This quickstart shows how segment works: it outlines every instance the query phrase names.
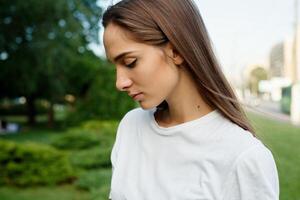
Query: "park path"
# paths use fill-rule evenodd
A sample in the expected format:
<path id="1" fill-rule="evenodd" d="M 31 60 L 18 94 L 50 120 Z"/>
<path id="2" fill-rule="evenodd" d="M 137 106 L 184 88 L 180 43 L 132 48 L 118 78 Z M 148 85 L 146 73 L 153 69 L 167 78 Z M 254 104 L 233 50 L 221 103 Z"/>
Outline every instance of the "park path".
<path id="1" fill-rule="evenodd" d="M 282 112 L 280 108 L 280 104 L 279 102 L 265 101 L 261 100 L 259 104 L 252 109 L 248 108 L 247 107 L 247 111 L 253 112 L 260 115 L 273 119 L 279 121 L 291 124 L 291 125 L 295 125 L 293 124 L 291 122 L 290 117 L 289 115 Z M 296 126 L 300 127 L 300 125 L 296 125 Z"/>

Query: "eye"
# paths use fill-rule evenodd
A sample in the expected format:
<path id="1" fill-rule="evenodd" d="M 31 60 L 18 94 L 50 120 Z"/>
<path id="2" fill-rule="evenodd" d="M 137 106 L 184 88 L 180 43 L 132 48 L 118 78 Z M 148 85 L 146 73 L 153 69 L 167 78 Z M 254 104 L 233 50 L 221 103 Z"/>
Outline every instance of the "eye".
<path id="1" fill-rule="evenodd" d="M 135 67 L 137 60 L 137 59 L 132 60 L 134 61 L 128 62 L 124 62 L 124 65 L 129 68 L 131 68 Z M 128 63 L 128 64 L 127 65 L 127 63 Z"/>

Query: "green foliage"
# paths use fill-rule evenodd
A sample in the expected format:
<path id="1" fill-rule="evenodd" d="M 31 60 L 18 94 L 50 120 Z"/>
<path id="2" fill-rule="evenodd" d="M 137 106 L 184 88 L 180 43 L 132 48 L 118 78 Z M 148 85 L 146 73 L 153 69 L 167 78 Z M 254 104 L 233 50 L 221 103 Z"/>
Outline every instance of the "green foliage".
<path id="1" fill-rule="evenodd" d="M 99 120 L 110 120 L 114 119 L 118 120 L 122 118 L 127 111 L 135 107 L 136 107 L 136 103 L 126 94 L 117 91 L 115 87 L 115 75 L 114 66 L 104 65 L 100 66 L 96 74 L 97 74 L 92 84 L 85 97 L 77 101 L 75 107 L 74 112 L 70 112 L 68 118 L 69 123 L 76 124 L 84 120 L 98 119 Z"/>
<path id="2" fill-rule="evenodd" d="M 94 170 L 83 173 L 75 183 L 76 186 L 81 189 L 88 190 L 98 189 L 104 186 L 106 186 L 110 185 L 111 174 L 111 170 L 109 169 L 102 170 L 104 169 L 100 170 Z"/>
<path id="3" fill-rule="evenodd" d="M 79 129 L 74 129 L 56 138 L 52 143 L 53 146 L 59 149 L 63 149 L 74 150 L 89 148 L 100 145 L 101 139 L 98 135 L 92 132 L 87 131 Z"/>
<path id="4" fill-rule="evenodd" d="M 91 196 L 91 200 L 107 200 L 109 196 L 110 188 L 110 184 L 106 184 L 108 185 L 105 185 L 101 187 L 98 189 L 92 189 L 90 190 Z"/>
<path id="5" fill-rule="evenodd" d="M 73 169 L 70 164 L 67 154 L 58 151 L 52 147 L 47 145 L 43 145 L 32 143 L 26 143 L 22 144 L 16 143 L 9 141 L 2 140 L 0 143 L 0 152 L 1 150 L 0 159 L 0 172 L 0 183 L 9 185 L 24 186 L 43 185 L 60 183 L 61 182 L 70 181 L 73 177 Z"/>
<path id="6" fill-rule="evenodd" d="M 114 78 L 115 74 L 113 67 L 107 64 L 107 62 L 95 56 L 88 46 L 92 43 L 99 43 L 99 22 L 102 11 L 97 0 L 76 0 L 60 1 L 45 0 L 41 1 L 31 0 L 22 1 L 12 0 L 3 0 L 0 4 L 0 26 L 0 55 L 6 55 L 5 59 L 0 59 L 0 98 L 12 98 L 23 96 L 27 98 L 28 112 L 28 121 L 34 124 L 35 109 L 33 105 L 36 99 L 44 99 L 52 103 L 64 103 L 64 97 L 69 94 L 73 95 L 77 101 L 72 102 L 75 106 L 68 118 L 69 123 L 75 124 L 83 120 L 94 119 L 120 119 L 127 111 L 136 105 L 126 94 L 122 94 L 116 91 Z"/>
<path id="7" fill-rule="evenodd" d="M 13 188 L 6 184 L 8 183 L 2 181 L 6 179 L 0 178 L 2 182 L 2 186 L 0 186 L 0 199 L 38 199 L 41 197 L 45 199 L 76 199 L 103 200 L 108 198 L 110 187 L 111 172 L 110 165 L 110 154 L 118 123 L 118 121 L 105 121 L 93 120 L 91 121 L 87 121 L 72 129 L 70 129 L 66 132 L 61 132 L 57 133 L 46 131 L 26 132 L 18 134 L 13 137 L 3 137 L 8 140 L 16 141 L 22 145 L 30 140 L 44 143 L 37 146 L 41 146 L 50 147 L 46 144 L 52 144 L 62 139 L 63 139 L 65 143 L 62 147 L 63 151 L 57 148 L 55 151 L 61 154 L 67 155 L 67 162 L 73 167 L 73 175 L 66 179 L 67 182 L 70 179 L 74 180 L 76 177 L 76 181 L 69 185 L 70 188 L 66 188 L 65 185 L 56 186 L 36 187 L 21 189 L 16 188 L 15 195 Z M 65 175 L 65 171 L 61 170 L 60 166 L 57 166 L 56 168 L 60 176 Z M 0 143 L 0 150 L 2 150 L 2 143 Z M 38 149 L 35 154 L 41 152 Z M 31 160 L 32 163 L 39 162 Z M 47 169 L 49 164 L 43 168 Z M 21 170 L 25 172 L 26 168 Z M 64 188 L 64 190 L 60 190 L 59 188 Z M 17 145 L 14 143 L 8 143 L 10 144 Z M 4 155 L 0 153 L 0 157 Z M 82 143 L 79 141 L 86 141 Z M 28 169 L 32 167 L 29 165 Z M 27 186 L 32 186 L 28 184 Z"/>
<path id="8" fill-rule="evenodd" d="M 85 130 L 94 131 L 98 131 L 100 130 L 104 132 L 107 132 L 114 135 L 116 133 L 119 122 L 117 121 L 109 120 L 111 121 L 105 120 L 89 120 L 84 122 L 80 125 L 80 129 L 81 128 Z"/>
<path id="9" fill-rule="evenodd" d="M 71 82 L 76 77 L 77 82 L 82 83 L 90 72 L 90 68 L 94 66 L 98 59 L 85 47 L 92 41 L 98 42 L 99 27 L 97 23 L 101 14 L 101 8 L 97 6 L 96 1 L 77 1 L 73 0 L 67 1 L 54 1 L 50 0 L 40 1 L 31 0 L 25 1 L 15 1 L 6 0 L 1 2 L 0 7 L 0 13 L 1 19 L 6 19 L 0 21 L 0 52 L 6 52 L 9 57 L 5 60 L 0 60 L 1 64 L 0 75 L 2 81 L 0 85 L 2 95 L 9 97 L 22 96 L 30 96 L 46 98 L 53 98 L 61 97 L 68 89 L 68 77 L 72 77 Z M 82 70 L 78 71 L 80 65 Z M 91 61 L 95 62 L 91 66 Z"/>
<path id="10" fill-rule="evenodd" d="M 282 97 L 280 102 L 281 110 L 285 113 L 290 114 L 291 102 L 291 94 L 292 86 L 290 86 L 282 88 Z"/>
<path id="11" fill-rule="evenodd" d="M 103 147 L 105 148 L 98 146 L 100 147 L 96 147 L 86 150 L 76 151 L 71 154 L 70 156 L 71 162 L 74 167 L 77 167 L 87 169 L 92 169 L 104 167 L 105 168 L 111 167 L 110 156 L 111 151 L 111 147 Z"/>
<path id="12" fill-rule="evenodd" d="M 87 46 L 92 42 L 99 43 L 99 22 L 102 10 L 98 4 L 97 0 L 78 0 L 59 1 L 45 0 L 41 1 L 31 0 L 22 1 L 14 0 L 1 0 L 0 5 L 0 55 L 6 55 L 4 59 L 0 59 L 0 98 L 6 97 L 11 98 L 25 96 L 27 100 L 27 105 L 32 105 L 36 99 L 45 99 L 53 103 L 63 101 L 66 94 L 72 94 L 78 97 L 83 96 L 89 87 L 95 75 L 95 70 L 98 66 L 100 61 Z M 34 122 L 33 117 L 35 113 L 33 106 L 28 106 L 30 111 L 28 115 L 29 119 Z"/>
<path id="13" fill-rule="evenodd" d="M 258 89 L 259 81 L 263 80 L 267 80 L 268 79 L 268 75 L 266 70 L 262 67 L 261 66 L 257 66 L 251 71 L 250 78 L 250 79 L 248 83 L 248 87 L 250 88 L 251 93 L 258 95 L 259 91 Z"/>
<path id="14" fill-rule="evenodd" d="M 70 155 L 70 159 L 73 166 L 77 168 L 88 169 L 100 168 L 102 167 L 106 168 L 111 166 L 110 159 L 110 155 L 112 147 L 114 142 L 115 132 L 117 126 L 117 122 L 103 121 L 105 122 L 99 121 L 94 120 L 92 121 L 88 121 L 84 123 L 78 128 L 71 129 L 67 132 L 57 137 L 52 143 L 52 145 L 59 149 L 72 150 Z"/>
<path id="15" fill-rule="evenodd" d="M 115 136 L 117 131 L 117 129 L 119 122 L 110 120 L 111 121 L 105 120 L 104 121 L 98 120 L 90 120 L 81 124 L 79 128 L 80 129 L 96 133 L 99 138 L 101 142 L 101 147 L 107 147 L 112 148 L 113 144 L 115 140 Z"/>

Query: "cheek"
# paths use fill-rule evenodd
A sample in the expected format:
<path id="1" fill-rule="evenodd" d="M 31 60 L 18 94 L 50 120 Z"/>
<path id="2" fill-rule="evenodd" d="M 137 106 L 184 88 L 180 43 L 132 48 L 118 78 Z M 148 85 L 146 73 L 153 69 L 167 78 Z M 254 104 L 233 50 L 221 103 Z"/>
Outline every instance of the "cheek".
<path id="1" fill-rule="evenodd" d="M 160 76 L 155 79 L 154 83 L 158 92 L 163 93 L 169 93 L 173 91 L 173 89 L 175 89 L 178 82 L 178 78 L 177 74 L 173 71 L 169 69 L 166 70 L 164 70 L 161 74 L 160 72 Z"/>
<path id="2" fill-rule="evenodd" d="M 166 92 L 170 92 L 176 85 L 178 81 L 178 74 L 176 68 L 165 62 L 165 60 L 161 59 L 157 61 L 159 62 L 152 62 L 152 64 L 150 64 L 149 69 L 146 71 L 148 75 L 144 75 L 147 77 L 147 82 L 149 89 L 157 94 L 165 94 Z"/>

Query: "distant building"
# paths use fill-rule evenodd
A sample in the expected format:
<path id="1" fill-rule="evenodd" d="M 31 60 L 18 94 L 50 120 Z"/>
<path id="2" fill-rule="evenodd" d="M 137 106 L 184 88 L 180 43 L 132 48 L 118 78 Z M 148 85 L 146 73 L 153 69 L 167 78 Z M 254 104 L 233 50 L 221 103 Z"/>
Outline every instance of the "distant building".
<path id="1" fill-rule="evenodd" d="M 281 42 L 272 47 L 270 54 L 269 71 L 271 77 L 282 77 L 284 76 L 285 58 L 286 57 L 285 52 L 285 46 L 283 42 Z"/>
<path id="2" fill-rule="evenodd" d="M 283 74 L 282 76 L 291 81 L 292 81 L 293 75 L 293 43 L 293 39 L 289 38 L 290 39 L 286 39 L 284 43 L 284 67 Z M 299 44 L 298 46 L 300 47 Z M 300 58 L 299 55 L 298 57 Z"/>
<path id="3" fill-rule="evenodd" d="M 294 37 L 290 37 L 285 40 L 273 46 L 270 52 L 269 58 L 269 62 L 270 76 L 273 77 L 282 77 L 286 79 L 287 80 L 291 81 L 293 80 L 294 72 L 293 68 L 294 64 L 293 52 L 294 44 Z M 297 49 L 298 53 L 297 58 L 297 76 L 299 81 L 300 79 L 300 27 L 299 27 L 297 43 Z"/>

